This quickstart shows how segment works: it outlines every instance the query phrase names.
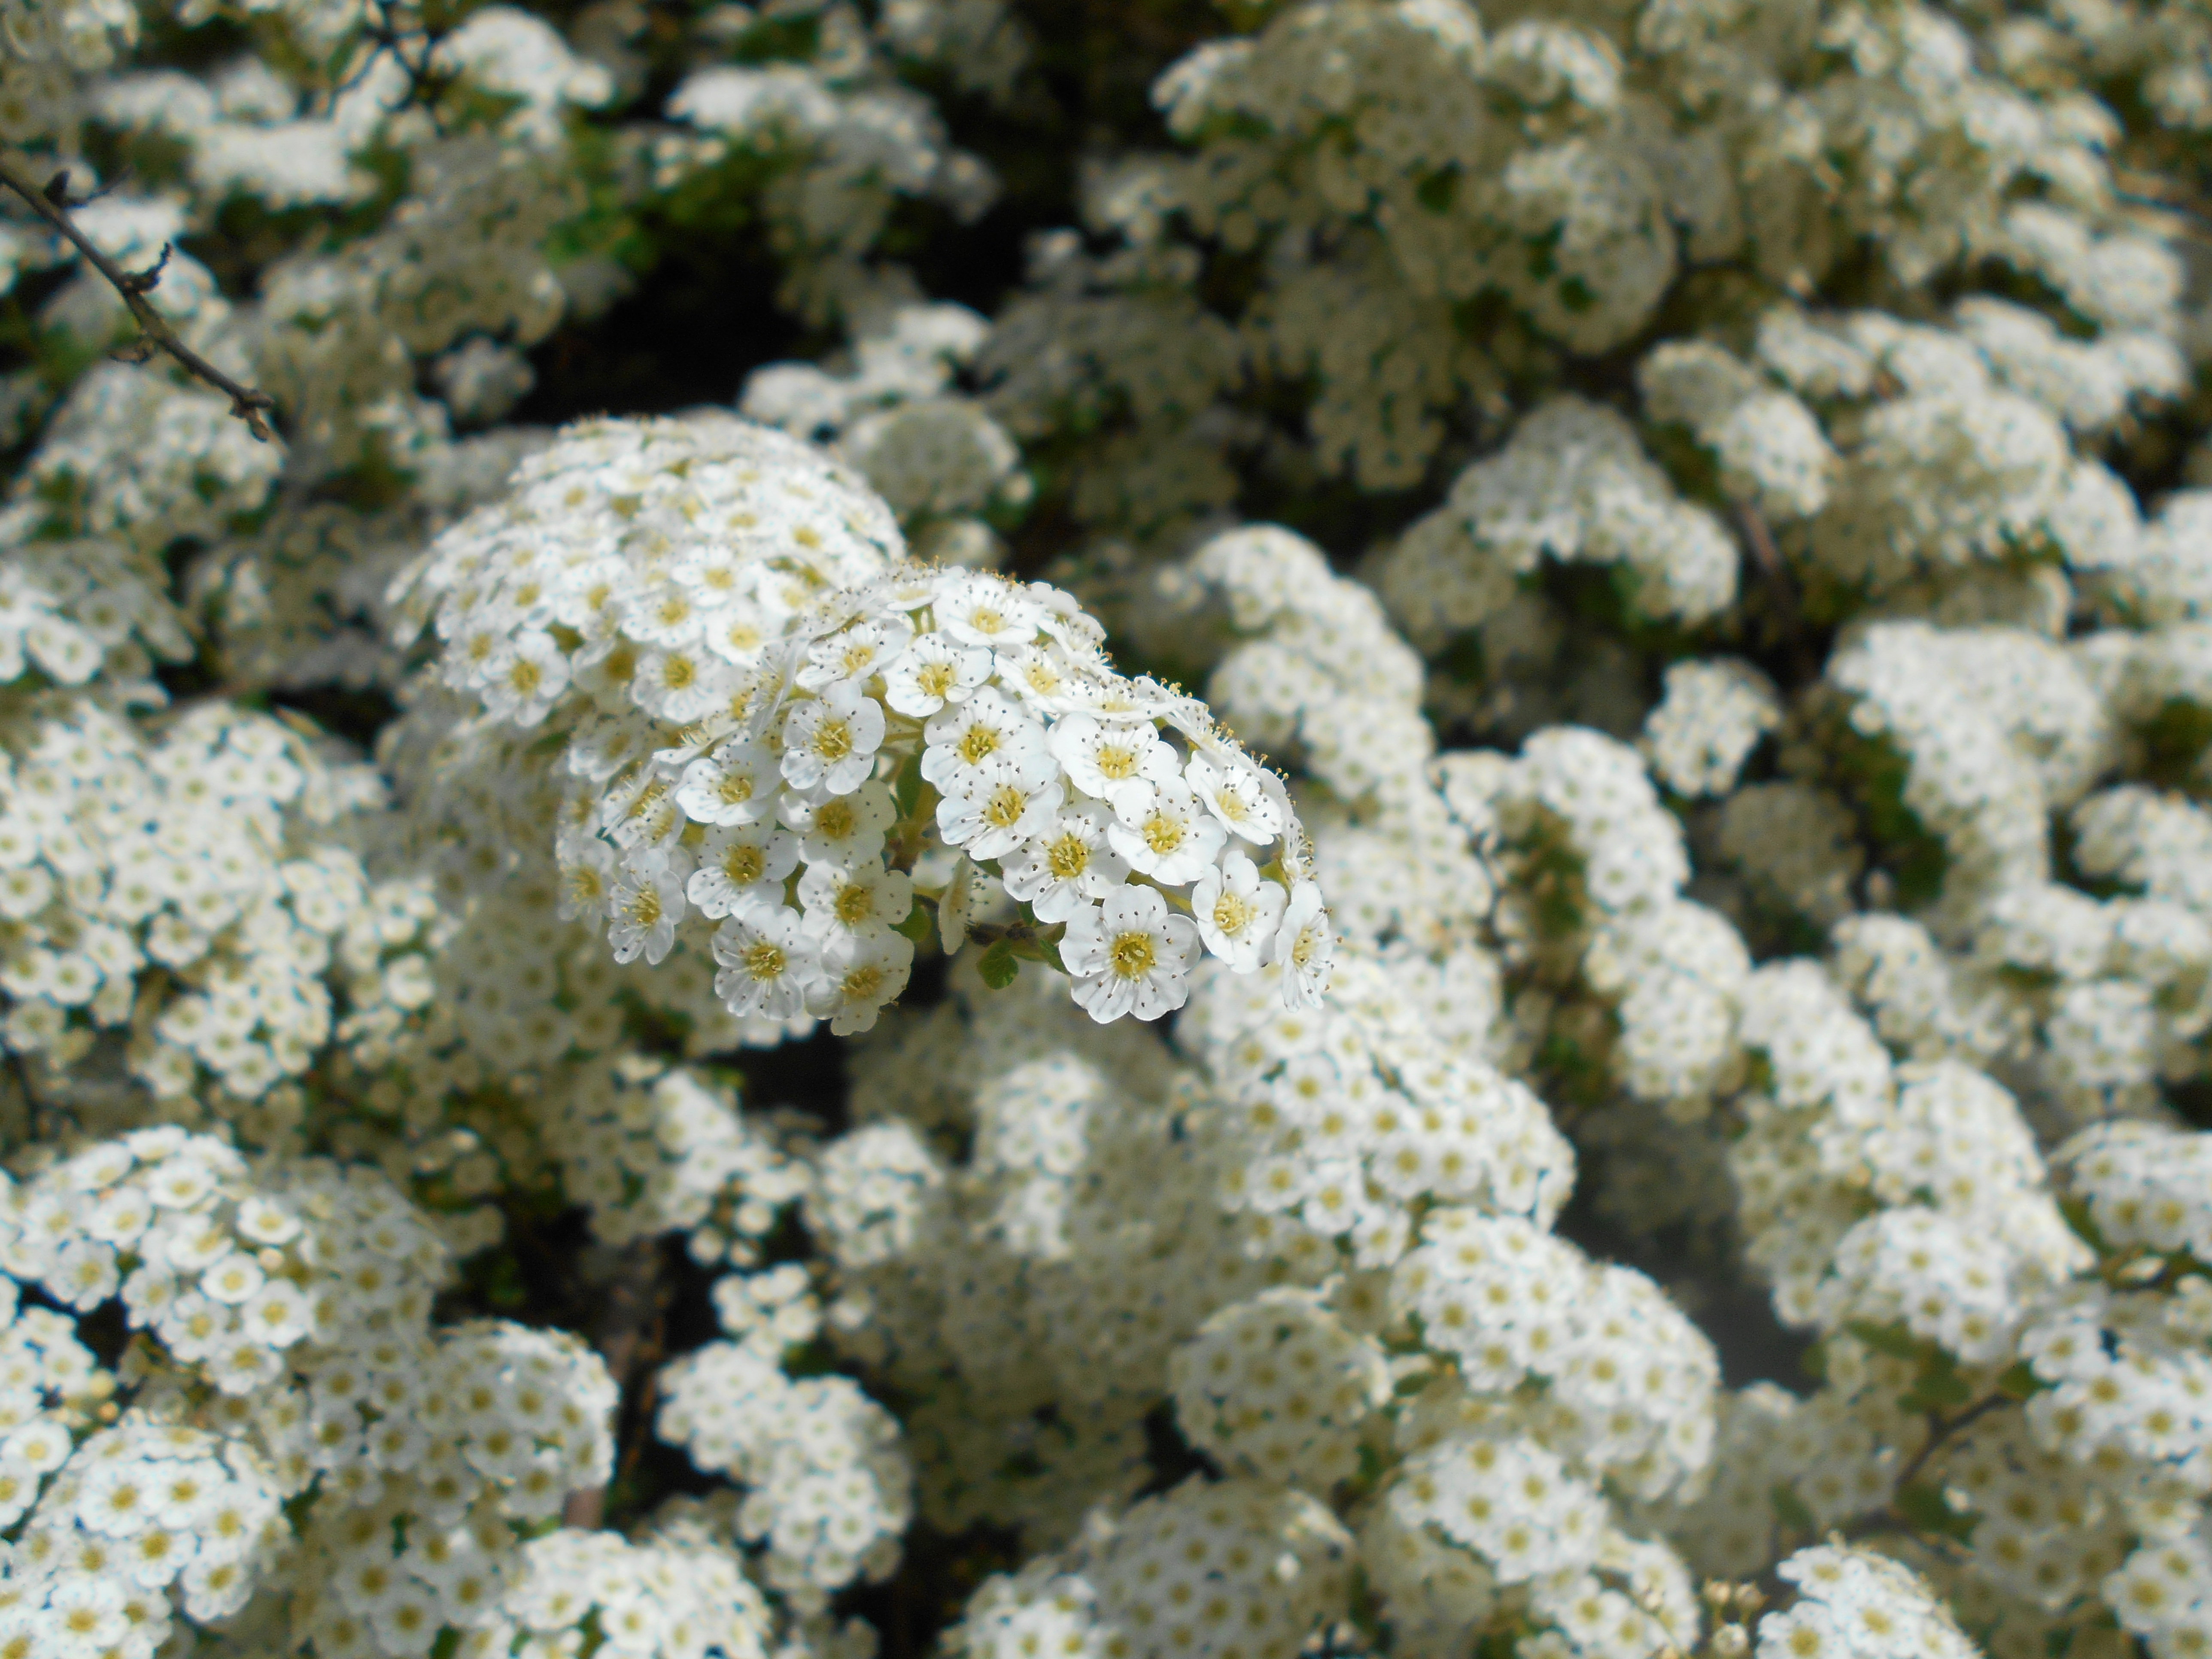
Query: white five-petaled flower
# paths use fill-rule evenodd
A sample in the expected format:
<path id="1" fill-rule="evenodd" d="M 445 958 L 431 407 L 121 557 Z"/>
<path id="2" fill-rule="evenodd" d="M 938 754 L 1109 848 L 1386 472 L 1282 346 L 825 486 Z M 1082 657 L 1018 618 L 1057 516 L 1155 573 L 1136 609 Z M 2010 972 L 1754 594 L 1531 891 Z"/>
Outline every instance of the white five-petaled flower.
<path id="1" fill-rule="evenodd" d="M 933 603 L 933 612 L 939 628 L 961 643 L 999 648 L 1019 645 L 1035 638 L 1046 613 L 1042 606 L 1011 583 L 993 575 L 972 574 L 954 581 Z"/>
<path id="2" fill-rule="evenodd" d="M 523 632 L 494 653 L 485 665 L 484 704 L 488 714 L 526 727 L 538 725 L 569 686 L 570 672 L 567 657 L 549 635 L 535 629 Z"/>
<path id="3" fill-rule="evenodd" d="M 1122 883 L 1129 866 L 1108 842 L 1108 818 L 1097 811 L 1079 809 L 1064 812 L 1023 847 L 1000 860 L 1005 884 L 1010 896 L 1030 905 L 1037 920 L 1049 924 L 1066 921 L 1088 902 L 1102 898 Z"/>
<path id="4" fill-rule="evenodd" d="M 710 825 L 744 824 L 758 821 L 773 811 L 780 772 L 778 759 L 765 743 L 732 743 L 708 757 L 693 762 L 686 768 L 677 791 L 677 801 L 689 818 Z"/>
<path id="5" fill-rule="evenodd" d="M 598 836 L 588 832 L 574 832 L 562 837 L 559 846 L 560 876 L 556 893 L 556 915 L 565 921 L 580 916 L 596 917 L 606 904 L 617 882 L 615 849 Z"/>
<path id="6" fill-rule="evenodd" d="M 733 681 L 731 668 L 689 643 L 649 652 L 640 663 L 631 683 L 631 695 L 640 706 L 663 720 L 680 723 L 696 719 L 722 702 Z"/>
<path id="7" fill-rule="evenodd" d="M 1273 841 L 1282 830 L 1282 821 L 1261 781 L 1260 769 L 1224 757 L 1218 763 L 1194 753 L 1184 768 L 1184 781 L 1228 830 L 1248 842 L 1263 847 Z"/>
<path id="8" fill-rule="evenodd" d="M 1178 775 L 1174 753 L 1147 720 L 1103 720 L 1092 714 L 1078 713 L 1062 718 L 1051 728 L 1049 748 L 1079 790 L 1102 799 L 1110 799 L 1115 788 L 1137 780 L 1164 783 Z"/>
<path id="9" fill-rule="evenodd" d="M 672 581 L 656 586 L 622 605 L 622 628 L 631 638 L 648 645 L 674 647 L 687 644 L 698 637 L 705 614 L 697 594 L 685 585 Z"/>
<path id="10" fill-rule="evenodd" d="M 849 936 L 830 941 L 823 951 L 822 979 L 809 1000 L 810 1012 L 830 1019 L 833 1035 L 848 1035 L 872 1029 L 881 1008 L 897 999 L 908 983 L 914 951 L 911 940 L 896 932 L 882 931 L 872 934 Z"/>
<path id="11" fill-rule="evenodd" d="M 708 831 L 699 848 L 699 866 L 686 882 L 685 893 L 690 903 L 709 919 L 720 919 L 755 903 L 781 903 L 784 880 L 796 866 L 800 854 L 798 836 L 769 823 L 720 825 Z"/>
<path id="12" fill-rule="evenodd" d="M 882 707 L 848 683 L 829 687 L 819 697 L 796 705 L 786 718 L 782 776 L 795 788 L 842 795 L 852 792 L 868 778 L 885 732 Z"/>
<path id="13" fill-rule="evenodd" d="M 995 757 L 1025 755 L 1044 748 L 1043 727 L 995 690 L 981 688 L 959 704 L 946 708 L 928 721 L 924 732 L 927 745 L 921 766 L 922 776 L 946 794 L 960 791 L 976 769 Z"/>
<path id="14" fill-rule="evenodd" d="M 1070 920 L 1060 948 L 1062 960 L 1074 979 L 1073 997 L 1098 1023 L 1109 1023 L 1133 1012 L 1141 1020 L 1152 1020 L 1182 1006 L 1188 998 L 1191 959 L 1198 945 L 1197 930 L 1188 919 L 1171 914 L 1162 894 L 1149 887 L 1122 886 L 1098 905 L 1085 905 Z"/>
<path id="15" fill-rule="evenodd" d="M 1273 945 L 1273 960 L 1281 967 L 1285 1002 L 1292 1006 L 1318 1006 L 1325 989 L 1333 960 L 1334 937 L 1318 885 L 1310 880 L 1300 880 L 1291 892 Z"/>
<path id="16" fill-rule="evenodd" d="M 868 677 L 884 670 L 905 650 L 913 635 L 912 625 L 902 617 L 894 617 L 858 623 L 809 647 L 806 665 L 799 671 L 795 683 L 802 688 L 819 690 L 836 684 L 865 683 Z"/>
<path id="17" fill-rule="evenodd" d="M 933 633 L 915 641 L 885 672 L 885 701 L 894 711 L 916 719 L 937 714 L 948 703 L 963 702 L 990 677 L 993 664 L 990 653 L 980 647 L 958 646 Z"/>
<path id="18" fill-rule="evenodd" d="M 1207 949 L 1239 974 L 1252 973 L 1268 961 L 1288 896 L 1284 886 L 1261 875 L 1250 858 L 1231 850 L 1218 866 L 1200 876 L 1191 892 L 1192 915 Z"/>
<path id="19" fill-rule="evenodd" d="M 1137 781 L 1119 785 L 1109 798 L 1118 820 L 1108 831 L 1114 849 L 1135 869 L 1169 886 L 1191 883 L 1213 864 L 1225 840 L 1225 830 L 1186 786 L 1178 781 Z"/>
<path id="20" fill-rule="evenodd" d="M 946 793 L 939 804 L 936 820 L 946 844 L 963 848 L 972 860 L 1001 859 L 1050 823 L 1065 795 L 1056 767 L 1049 756 L 1034 749 L 1024 754 L 995 756 L 964 776 L 957 792 Z"/>
<path id="21" fill-rule="evenodd" d="M 648 963 L 658 964 L 673 946 L 676 925 L 685 908 L 684 890 L 690 868 L 688 860 L 678 851 L 660 851 L 636 857 L 628 862 L 609 900 L 610 924 L 608 936 L 617 962 L 627 963 L 642 953 Z"/>
<path id="22" fill-rule="evenodd" d="M 850 868 L 872 861 L 880 854 L 888 832 L 896 820 L 896 808 L 888 787 L 872 781 L 849 794 L 831 796 L 817 801 L 787 793 L 780 809 L 781 822 L 800 836 L 800 857 L 808 866 L 830 862 Z"/>
<path id="23" fill-rule="evenodd" d="M 800 915 L 786 908 L 754 907 L 726 921 L 713 936 L 712 951 L 719 967 L 714 989 L 731 1013 L 739 1017 L 756 1014 L 772 1018 L 790 1018 L 804 1012 L 808 995 L 819 985 L 823 971 L 818 942 L 805 933 Z"/>
<path id="24" fill-rule="evenodd" d="M 906 917 L 912 907 L 912 883 L 905 873 L 871 864 L 848 868 L 831 864 L 817 864 L 809 868 L 799 883 L 798 896 L 805 909 L 804 927 L 811 934 L 827 942 L 872 936 L 891 930 Z"/>

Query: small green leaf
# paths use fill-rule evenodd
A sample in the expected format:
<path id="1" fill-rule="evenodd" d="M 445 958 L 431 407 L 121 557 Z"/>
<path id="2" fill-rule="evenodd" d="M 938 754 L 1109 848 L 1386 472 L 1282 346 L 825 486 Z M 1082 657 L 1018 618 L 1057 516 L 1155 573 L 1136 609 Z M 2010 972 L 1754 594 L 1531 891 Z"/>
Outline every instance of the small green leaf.
<path id="1" fill-rule="evenodd" d="M 927 944 L 932 930 L 932 913 L 926 901 L 918 896 L 905 918 L 894 926 L 894 930 L 910 939 L 919 947 Z"/>
<path id="2" fill-rule="evenodd" d="M 2015 1363 L 1999 1376 L 1996 1382 L 1996 1389 L 2008 1398 L 2023 1401 L 2052 1385 L 2045 1382 L 2036 1374 L 2029 1362 L 2021 1360 Z"/>
<path id="3" fill-rule="evenodd" d="M 1950 1508 L 1940 1486 L 1927 1481 L 1913 1481 L 1899 1489 L 1893 1504 L 1898 1514 L 1917 1529 L 1968 1542 L 1978 1517 L 1960 1514 Z"/>
<path id="4" fill-rule="evenodd" d="M 1793 1532 L 1811 1534 L 1816 1530 L 1815 1519 L 1809 1509 L 1790 1485 L 1778 1483 L 1770 1491 L 1770 1500 L 1777 1516 L 1785 1528 Z"/>
<path id="5" fill-rule="evenodd" d="M 1019 963 L 1009 941 L 1002 938 L 991 945 L 982 955 L 978 964 L 979 974 L 987 986 L 994 990 L 1004 988 L 1013 982 L 1019 971 Z"/>
<path id="6" fill-rule="evenodd" d="M 2110 1248 L 2093 1218 L 2087 1203 L 2081 1199 L 2068 1199 L 2061 1201 L 2059 1207 L 2063 1218 L 2071 1231 L 2100 1255 L 2111 1254 Z"/>
<path id="7" fill-rule="evenodd" d="M 907 823 L 914 818 L 923 781 L 921 771 L 921 755 L 918 752 L 908 758 L 897 775 L 894 787 L 894 796 L 899 823 Z"/>
<path id="8" fill-rule="evenodd" d="M 1853 1321 L 1845 1327 L 1852 1336 L 1876 1352 L 1899 1359 L 1918 1360 L 1922 1358 L 1922 1345 L 1902 1323 L 1877 1324 L 1871 1322 Z"/>

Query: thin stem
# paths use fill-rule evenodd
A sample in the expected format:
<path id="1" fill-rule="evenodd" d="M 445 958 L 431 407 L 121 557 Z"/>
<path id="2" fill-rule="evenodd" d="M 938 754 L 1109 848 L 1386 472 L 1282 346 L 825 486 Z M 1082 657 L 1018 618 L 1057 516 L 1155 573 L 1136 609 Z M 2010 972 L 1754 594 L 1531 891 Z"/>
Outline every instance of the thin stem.
<path id="1" fill-rule="evenodd" d="M 616 1427 L 623 1445 L 617 1466 L 617 1480 L 633 1472 L 650 1425 L 653 1376 L 649 1367 L 659 1347 L 654 1330 L 663 1304 L 659 1241 L 646 1238 L 624 1247 L 603 1291 L 605 1301 L 594 1343 L 628 1407 L 617 1409 Z M 608 1486 L 602 1485 L 571 1492 L 563 1504 L 563 1525 L 589 1531 L 599 1528 L 605 1518 Z M 646 1386 L 634 1397 L 629 1388 L 634 1372 L 647 1368 Z"/>
<path id="2" fill-rule="evenodd" d="M 167 243 L 153 268 L 137 274 L 122 270 L 79 230 L 67 210 L 65 170 L 44 186 L 38 185 L 14 159 L 0 154 L 0 184 L 15 193 L 82 254 L 122 298 L 142 331 L 149 356 L 155 348 L 167 353 L 189 374 L 231 398 L 231 413 L 245 421 L 256 440 L 266 442 L 272 434 L 262 412 L 276 407 L 272 398 L 234 379 L 187 346 L 145 296 L 155 286 L 171 253 Z"/>

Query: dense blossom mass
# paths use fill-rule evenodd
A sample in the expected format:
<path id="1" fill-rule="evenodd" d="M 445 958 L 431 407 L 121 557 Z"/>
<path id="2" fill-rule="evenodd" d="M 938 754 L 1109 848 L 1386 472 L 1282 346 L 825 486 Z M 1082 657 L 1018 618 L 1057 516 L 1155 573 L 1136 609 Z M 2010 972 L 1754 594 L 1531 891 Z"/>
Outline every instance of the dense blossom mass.
<path id="1" fill-rule="evenodd" d="M 2182 0 L 0 0 L 0 1659 L 2212 1659 L 2212 15 Z"/>

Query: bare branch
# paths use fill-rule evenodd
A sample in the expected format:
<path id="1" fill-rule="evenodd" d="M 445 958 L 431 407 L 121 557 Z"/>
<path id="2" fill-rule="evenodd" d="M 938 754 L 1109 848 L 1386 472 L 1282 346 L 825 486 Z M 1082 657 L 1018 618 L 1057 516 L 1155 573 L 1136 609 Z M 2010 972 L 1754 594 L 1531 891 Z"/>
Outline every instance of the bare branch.
<path id="1" fill-rule="evenodd" d="M 80 252 L 122 298 L 142 331 L 144 356 L 157 349 L 167 353 L 189 374 L 231 398 L 231 413 L 244 421 L 257 441 L 267 441 L 272 434 L 263 413 L 276 407 L 271 396 L 237 381 L 186 345 L 145 296 L 156 284 L 172 252 L 166 244 L 157 262 L 146 271 L 127 272 L 91 243 L 70 217 L 67 171 L 58 172 L 44 186 L 33 180 L 14 159 L 0 154 L 0 185 L 15 192 Z"/>
<path id="2" fill-rule="evenodd" d="M 624 1407 L 617 1407 L 617 1431 L 629 1430 L 630 1441 L 615 1471 L 617 1480 L 630 1472 L 642 1443 L 639 1437 L 649 1432 L 653 1362 L 659 1358 L 659 1340 L 655 1331 L 668 1291 L 660 1280 L 661 1256 L 658 1240 L 647 1237 L 624 1247 L 615 1259 L 608 1282 L 598 1289 L 605 1299 L 594 1343 L 623 1399 Z M 608 1487 L 600 1486 L 570 1492 L 562 1513 L 564 1526 L 595 1530 L 604 1521 Z M 632 1394 L 632 1384 L 639 1370 L 647 1372 L 641 1392 Z"/>

